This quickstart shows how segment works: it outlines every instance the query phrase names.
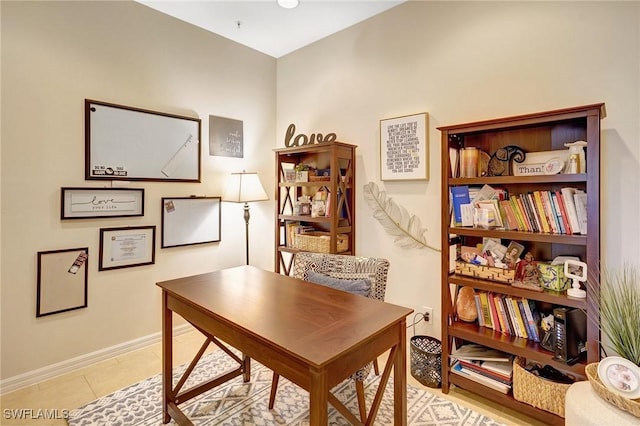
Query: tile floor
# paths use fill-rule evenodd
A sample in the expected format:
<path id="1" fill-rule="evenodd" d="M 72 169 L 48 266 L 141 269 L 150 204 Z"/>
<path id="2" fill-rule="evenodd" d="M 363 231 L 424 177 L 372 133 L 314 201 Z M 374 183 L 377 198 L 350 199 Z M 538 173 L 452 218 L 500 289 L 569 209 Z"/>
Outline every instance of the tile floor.
<path id="1" fill-rule="evenodd" d="M 145 348 L 112 358 L 50 380 L 29 386 L 0 397 L 0 424 L 27 426 L 35 425 L 42 426 L 66 425 L 66 421 L 62 418 L 65 410 L 77 408 L 124 387 L 159 373 L 161 369 L 161 343 L 156 343 Z M 455 388 L 445 397 L 509 425 L 542 426 L 542 423 L 492 402 L 483 399 L 477 395 Z M 190 361 L 205 339 L 194 330 L 174 336 L 174 362 L 176 366 Z M 12 418 L 13 409 L 31 409 L 33 414 L 22 419 Z M 408 374 L 408 382 L 415 386 L 439 393 L 438 389 L 426 388 Z"/>

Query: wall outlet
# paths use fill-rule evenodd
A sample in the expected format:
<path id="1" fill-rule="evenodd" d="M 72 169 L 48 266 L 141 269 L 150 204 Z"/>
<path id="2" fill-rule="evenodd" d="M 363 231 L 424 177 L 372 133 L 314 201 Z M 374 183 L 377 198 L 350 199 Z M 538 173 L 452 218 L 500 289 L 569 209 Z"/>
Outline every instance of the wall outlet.
<path id="1" fill-rule="evenodd" d="M 433 319 L 434 321 L 433 314 L 433 308 L 429 307 L 423 306 L 420 311 L 423 315 L 424 321 L 429 325 L 433 324 Z"/>

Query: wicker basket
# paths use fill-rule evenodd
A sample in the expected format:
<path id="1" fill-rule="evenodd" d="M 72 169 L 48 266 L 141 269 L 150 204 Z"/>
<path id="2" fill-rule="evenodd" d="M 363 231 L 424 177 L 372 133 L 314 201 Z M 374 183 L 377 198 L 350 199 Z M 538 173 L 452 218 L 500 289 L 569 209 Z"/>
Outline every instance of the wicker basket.
<path id="1" fill-rule="evenodd" d="M 413 336 L 410 340 L 410 365 L 411 375 L 423 385 L 433 388 L 439 388 L 441 385 L 441 369 L 442 349 L 440 340 L 429 336 L 419 336 Z"/>
<path id="2" fill-rule="evenodd" d="M 598 373 L 598 367 L 599 363 L 591 363 L 586 366 L 585 371 L 592 388 L 601 398 L 619 408 L 632 414 L 637 417 L 640 417 L 640 399 L 627 399 L 612 392 L 606 388 L 599 378 Z"/>
<path id="3" fill-rule="evenodd" d="M 524 359 L 518 357 L 514 360 L 513 377 L 513 395 L 514 399 L 553 413 L 564 418 L 565 414 L 565 396 L 570 384 L 557 383 L 537 376 L 528 372 L 524 368 L 525 363 Z"/>
<path id="4" fill-rule="evenodd" d="M 484 279 L 499 282 L 510 284 L 515 280 L 515 270 L 511 269 L 506 269 L 495 267 L 477 265 L 461 261 L 456 261 L 456 266 L 455 270 L 457 274 L 469 276 L 476 278 Z"/>
<path id="5" fill-rule="evenodd" d="M 330 234 L 325 232 L 307 232 L 309 233 L 297 234 L 295 235 L 294 248 L 313 252 L 326 253 L 330 253 Z M 337 234 L 337 252 L 343 252 L 348 250 L 348 237 L 344 234 Z"/>

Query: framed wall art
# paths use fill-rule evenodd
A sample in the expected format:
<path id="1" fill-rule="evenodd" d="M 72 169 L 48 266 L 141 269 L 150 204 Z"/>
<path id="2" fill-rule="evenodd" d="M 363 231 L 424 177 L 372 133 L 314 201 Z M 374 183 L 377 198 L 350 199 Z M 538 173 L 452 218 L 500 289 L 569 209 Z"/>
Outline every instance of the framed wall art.
<path id="1" fill-rule="evenodd" d="M 201 119 L 102 102 L 87 99 L 85 103 L 85 180 L 124 180 L 177 181 L 200 182 L 201 164 Z"/>
<path id="2" fill-rule="evenodd" d="M 210 156 L 223 156 L 228 157 L 243 158 L 243 121 L 229 118 L 209 115 L 209 152 Z"/>
<path id="3" fill-rule="evenodd" d="M 380 120 L 380 158 L 381 180 L 428 180 L 428 137 L 428 113 L 421 113 L 412 115 Z"/>
<path id="4" fill-rule="evenodd" d="M 155 246 L 156 226 L 139 226 L 134 227 L 104 228 L 100 229 L 100 236 L 99 271 L 105 270 L 155 264 Z"/>
<path id="5" fill-rule="evenodd" d="M 218 242 L 221 240 L 221 197 L 168 197 L 162 199 L 162 225 L 161 248 Z"/>
<path id="6" fill-rule="evenodd" d="M 88 247 L 78 248 L 37 252 L 37 285 L 36 308 L 36 317 L 40 317 L 87 307 L 88 267 L 87 269 Z"/>
<path id="7" fill-rule="evenodd" d="M 144 189 L 140 188 L 136 189 L 132 188 L 89 188 L 61 187 L 61 219 L 79 219 L 134 216 L 144 216 Z"/>

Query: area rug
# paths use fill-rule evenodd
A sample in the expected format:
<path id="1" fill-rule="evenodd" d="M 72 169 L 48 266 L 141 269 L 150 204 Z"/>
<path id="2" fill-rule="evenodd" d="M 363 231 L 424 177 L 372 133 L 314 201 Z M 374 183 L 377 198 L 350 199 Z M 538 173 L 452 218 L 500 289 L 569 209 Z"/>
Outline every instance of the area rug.
<path id="1" fill-rule="evenodd" d="M 272 372 L 252 359 L 251 381 L 244 384 L 240 376 L 179 406 L 195 425 L 223 425 L 236 426 L 267 425 L 308 425 L 309 398 L 307 393 L 281 376 L 274 410 L 267 409 Z M 162 375 L 156 375 L 97 400 L 71 412 L 68 420 L 69 426 L 130 426 L 134 425 L 151 426 L 162 426 Z M 497 426 L 501 424 L 492 419 L 425 390 L 407 385 L 408 425 L 476 425 Z M 185 389 L 202 382 L 236 366 L 235 362 L 218 349 L 202 358 L 185 385 Z M 358 412 L 354 381 L 346 380 L 331 391 L 354 413 Z M 393 385 L 389 382 L 375 424 L 384 426 L 393 424 Z M 367 407 L 370 407 L 380 378 L 372 373 L 365 383 Z M 333 425 L 350 425 L 343 416 L 330 406 L 328 424 Z M 174 369 L 174 384 L 178 380 L 186 366 Z"/>

